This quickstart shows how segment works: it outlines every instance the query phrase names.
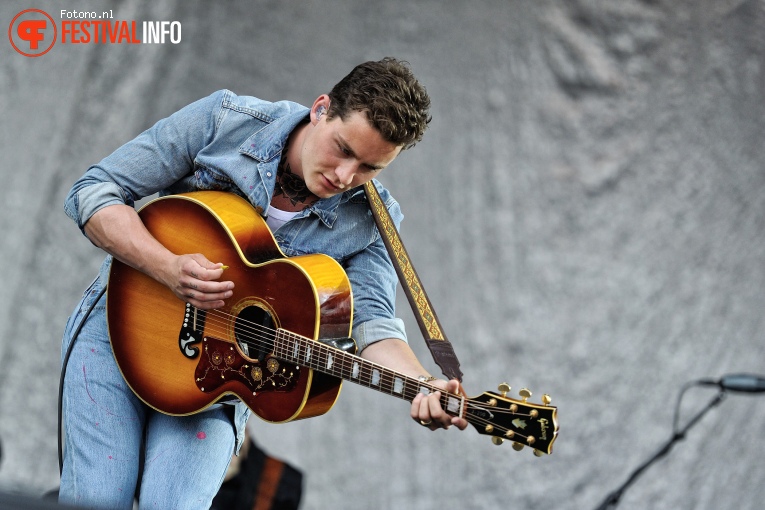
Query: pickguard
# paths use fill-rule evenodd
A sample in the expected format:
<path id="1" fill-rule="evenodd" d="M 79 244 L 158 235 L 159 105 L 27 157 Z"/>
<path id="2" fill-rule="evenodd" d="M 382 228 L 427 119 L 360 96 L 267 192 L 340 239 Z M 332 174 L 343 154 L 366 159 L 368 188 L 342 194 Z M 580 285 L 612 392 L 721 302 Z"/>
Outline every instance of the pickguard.
<path id="1" fill-rule="evenodd" d="M 183 355 L 189 359 L 193 359 L 197 357 L 199 353 L 199 348 L 194 344 L 198 344 L 202 339 L 206 317 L 206 312 L 191 305 L 186 303 L 184 319 L 179 335 L 179 347 Z"/>
<path id="2" fill-rule="evenodd" d="M 300 372 L 300 366 L 285 363 L 269 355 L 265 356 L 262 362 L 248 359 L 241 355 L 234 345 L 228 342 L 214 338 L 207 337 L 202 340 L 202 352 L 195 373 L 195 381 L 200 390 L 204 392 L 213 392 L 233 382 L 237 382 L 245 385 L 253 396 L 262 391 L 291 391 L 296 385 Z"/>

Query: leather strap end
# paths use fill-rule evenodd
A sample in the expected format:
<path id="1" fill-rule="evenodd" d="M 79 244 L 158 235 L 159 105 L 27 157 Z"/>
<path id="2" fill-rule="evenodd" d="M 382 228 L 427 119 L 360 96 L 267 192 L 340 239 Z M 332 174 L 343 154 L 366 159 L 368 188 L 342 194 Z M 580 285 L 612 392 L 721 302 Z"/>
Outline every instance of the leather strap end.
<path id="1" fill-rule="evenodd" d="M 426 339 L 426 343 L 432 354 L 435 361 L 441 369 L 444 374 L 450 379 L 456 379 L 461 382 L 463 375 L 459 367 L 459 362 L 450 342 L 442 340 Z"/>

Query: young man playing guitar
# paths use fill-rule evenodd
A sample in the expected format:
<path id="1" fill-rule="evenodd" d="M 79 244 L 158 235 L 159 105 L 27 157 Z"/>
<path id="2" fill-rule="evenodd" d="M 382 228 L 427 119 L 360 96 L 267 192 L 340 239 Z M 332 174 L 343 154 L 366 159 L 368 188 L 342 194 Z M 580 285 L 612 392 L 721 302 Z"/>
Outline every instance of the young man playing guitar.
<path id="1" fill-rule="evenodd" d="M 393 315 L 397 277 L 375 225 L 361 185 L 377 176 L 400 152 L 420 141 L 429 121 L 429 97 L 404 63 L 388 58 L 359 65 L 327 94 L 320 95 L 309 108 L 287 101 L 272 103 L 222 90 L 192 104 L 156 124 L 92 167 L 74 185 L 66 200 L 65 210 L 92 243 L 109 253 L 99 274 L 68 321 L 62 346 L 68 362 L 63 394 L 65 441 L 60 500 L 67 503 L 102 508 L 131 508 L 136 490 L 140 490 L 140 508 L 208 508 L 220 485 L 233 452 L 240 446 L 249 409 L 241 402 L 226 402 L 187 416 L 172 416 L 156 411 L 132 392 L 114 358 L 109 341 L 105 289 L 113 258 L 165 285 L 178 299 L 208 313 L 223 306 L 234 293 L 234 282 L 226 279 L 226 260 L 209 260 L 200 253 L 173 253 L 150 233 L 133 207 L 135 201 L 155 193 L 172 194 L 203 190 L 227 191 L 245 199 L 266 219 L 282 252 L 288 257 L 311 253 L 325 253 L 341 264 L 353 288 L 353 336 L 361 357 L 456 394 L 460 392 L 458 381 L 433 380 L 407 344 L 402 321 Z M 414 397 L 409 414 L 418 423 L 431 430 L 466 427 L 467 422 L 444 412 L 438 392 Z M 397 227 L 403 217 L 397 203 L 383 187 L 375 183 Z"/>

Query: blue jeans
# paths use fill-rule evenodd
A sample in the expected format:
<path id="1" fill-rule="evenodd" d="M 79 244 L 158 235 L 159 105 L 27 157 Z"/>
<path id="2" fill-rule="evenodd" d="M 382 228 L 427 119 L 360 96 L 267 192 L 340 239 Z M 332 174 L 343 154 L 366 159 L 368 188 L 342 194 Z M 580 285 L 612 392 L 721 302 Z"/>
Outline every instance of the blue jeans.
<path id="1" fill-rule="evenodd" d="M 63 394 L 64 428 L 64 461 L 59 498 L 60 502 L 86 507 L 117 509 L 131 509 L 136 492 L 140 492 L 139 509 L 207 509 L 219 489 L 234 451 L 236 440 L 232 406 L 215 406 L 211 410 L 185 417 L 168 416 L 151 409 L 135 396 L 125 382 L 113 357 L 107 331 L 104 294 L 96 304 L 76 340 L 67 368 Z M 66 352 L 74 332 L 102 288 L 98 278 L 86 292 L 80 304 L 68 321 L 63 340 L 62 353 Z M 143 461 L 141 474 L 138 469 L 143 454 Z"/>

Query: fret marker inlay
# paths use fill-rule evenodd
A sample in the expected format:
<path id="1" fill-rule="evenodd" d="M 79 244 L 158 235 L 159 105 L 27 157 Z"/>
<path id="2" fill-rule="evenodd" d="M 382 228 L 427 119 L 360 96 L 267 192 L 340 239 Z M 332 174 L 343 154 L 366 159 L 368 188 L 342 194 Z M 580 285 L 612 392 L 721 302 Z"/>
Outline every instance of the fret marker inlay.
<path id="1" fill-rule="evenodd" d="M 460 409 L 460 400 L 454 397 L 449 397 L 447 401 L 447 410 L 454 414 L 458 413 Z"/>

